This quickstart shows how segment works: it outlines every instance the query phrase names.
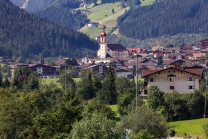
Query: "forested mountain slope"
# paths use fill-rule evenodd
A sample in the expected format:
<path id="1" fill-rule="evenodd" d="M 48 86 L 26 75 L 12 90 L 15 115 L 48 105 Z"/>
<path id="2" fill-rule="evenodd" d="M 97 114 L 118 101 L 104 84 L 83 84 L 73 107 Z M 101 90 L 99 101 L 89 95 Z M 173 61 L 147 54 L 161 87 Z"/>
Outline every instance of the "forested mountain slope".
<path id="1" fill-rule="evenodd" d="M 16 5 L 25 9 L 29 12 L 33 12 L 49 7 L 57 0 L 9 0 Z"/>
<path id="2" fill-rule="evenodd" d="M 153 38 L 168 34 L 169 35 L 175 35 L 181 33 L 199 33 L 203 32 L 208 33 L 208 15 L 207 17 L 208 9 L 208 1 L 206 0 L 163 0 L 165 1 L 154 3 L 153 5 L 149 6 L 140 7 L 136 9 L 132 10 L 128 12 L 119 19 L 118 20 L 119 24 L 118 26 L 120 34 L 127 37 L 138 39 Z"/>
<path id="3" fill-rule="evenodd" d="M 90 40 L 88 36 L 79 32 L 66 28 L 59 26 L 52 22 L 38 17 L 34 15 L 29 14 L 24 10 L 19 9 L 18 7 L 13 5 L 9 0 L 0 0 L 0 10 L 1 8 L 0 17 L 1 20 L 0 25 L 0 56 L 5 56 L 17 58 L 21 56 L 24 60 L 25 58 L 44 57 L 66 56 L 75 57 L 81 57 L 87 55 L 91 55 L 95 53 L 87 49 L 97 50 L 98 46 L 97 42 Z"/>
<path id="4" fill-rule="evenodd" d="M 43 18 L 46 18 L 59 24 L 63 26 L 70 27 L 68 28 L 78 29 L 81 27 L 85 26 L 85 24 L 89 22 L 89 19 L 88 19 L 86 14 L 84 14 L 79 10 L 73 10 L 73 8 L 77 8 L 80 6 L 80 2 L 79 1 L 69 0 L 59 0 L 59 2 L 55 4 L 50 7 L 37 12 L 35 14 Z"/>

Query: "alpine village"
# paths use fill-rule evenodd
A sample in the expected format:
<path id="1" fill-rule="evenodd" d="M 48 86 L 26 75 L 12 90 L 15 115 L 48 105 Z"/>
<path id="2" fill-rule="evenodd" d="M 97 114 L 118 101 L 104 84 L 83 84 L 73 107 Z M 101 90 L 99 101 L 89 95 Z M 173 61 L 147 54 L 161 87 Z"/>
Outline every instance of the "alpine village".
<path id="1" fill-rule="evenodd" d="M 208 139 L 208 134 L 208 82 L 208 0 L 0 0 L 0 139 Z"/>

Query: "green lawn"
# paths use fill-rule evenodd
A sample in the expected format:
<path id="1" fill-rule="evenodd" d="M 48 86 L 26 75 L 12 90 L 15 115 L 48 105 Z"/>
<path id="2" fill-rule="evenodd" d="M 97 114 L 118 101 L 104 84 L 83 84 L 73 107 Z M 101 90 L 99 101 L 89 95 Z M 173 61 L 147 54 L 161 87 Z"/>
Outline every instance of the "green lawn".
<path id="1" fill-rule="evenodd" d="M 205 138 L 205 135 L 202 128 L 202 125 L 208 122 L 208 118 L 204 118 L 200 119 L 192 120 L 187 120 L 174 122 L 170 122 L 169 124 L 173 130 L 174 128 L 176 132 L 176 135 L 174 136 L 183 137 L 184 137 L 184 133 L 186 133 L 186 135 L 192 136 L 192 137 L 197 135 L 198 136 L 202 138 Z"/>
<path id="2" fill-rule="evenodd" d="M 116 117 L 120 117 L 120 115 L 118 111 L 118 106 L 116 105 L 111 105 L 108 107 L 112 108 L 110 109 L 116 113 Z"/>

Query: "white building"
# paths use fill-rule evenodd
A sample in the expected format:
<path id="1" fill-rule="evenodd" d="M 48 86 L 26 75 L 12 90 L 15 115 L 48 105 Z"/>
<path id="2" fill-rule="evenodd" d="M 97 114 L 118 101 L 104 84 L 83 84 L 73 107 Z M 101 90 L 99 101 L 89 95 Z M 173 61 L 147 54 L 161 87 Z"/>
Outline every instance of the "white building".
<path id="1" fill-rule="evenodd" d="M 102 30 L 103 30 L 101 34 L 100 35 L 100 47 L 98 51 L 97 52 L 97 57 L 96 61 L 101 61 L 105 63 L 105 61 L 108 61 L 112 59 L 113 58 L 127 58 L 129 56 L 129 52 L 125 47 L 120 44 L 108 44 L 107 41 L 107 36 L 105 32 L 105 28 L 103 26 Z M 97 63 L 99 62 L 95 62 Z"/>
<path id="2" fill-rule="evenodd" d="M 159 70 L 144 70 L 143 69 L 142 74 L 145 79 L 144 80 L 144 86 L 147 88 L 144 88 L 144 92 L 146 92 L 147 91 L 149 86 L 158 86 L 159 89 L 164 92 L 171 92 L 175 90 L 176 91 L 182 94 L 185 93 L 189 93 L 194 92 L 195 89 L 199 89 L 199 83 L 202 77 L 203 73 L 203 68 L 201 67 L 188 67 L 184 68 L 168 67 L 170 68 Z"/>

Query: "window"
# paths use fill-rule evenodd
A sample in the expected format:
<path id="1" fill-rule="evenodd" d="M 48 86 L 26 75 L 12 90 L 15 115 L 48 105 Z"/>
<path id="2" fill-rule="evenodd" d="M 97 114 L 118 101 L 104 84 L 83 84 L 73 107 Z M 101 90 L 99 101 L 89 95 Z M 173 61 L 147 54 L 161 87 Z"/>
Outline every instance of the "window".
<path id="1" fill-rule="evenodd" d="M 187 81 L 194 81 L 193 77 L 189 77 L 188 76 Z"/>
<path id="2" fill-rule="evenodd" d="M 156 80 L 153 78 L 149 78 L 149 82 L 154 82 Z"/>
<path id="3" fill-rule="evenodd" d="M 174 90 L 174 86 L 170 86 L 170 90 Z"/>
<path id="4" fill-rule="evenodd" d="M 186 87 L 188 88 L 186 89 L 194 89 L 194 85 L 190 85 Z"/>
<path id="5" fill-rule="evenodd" d="M 174 80 L 174 78 L 169 78 L 169 82 L 173 82 Z"/>

